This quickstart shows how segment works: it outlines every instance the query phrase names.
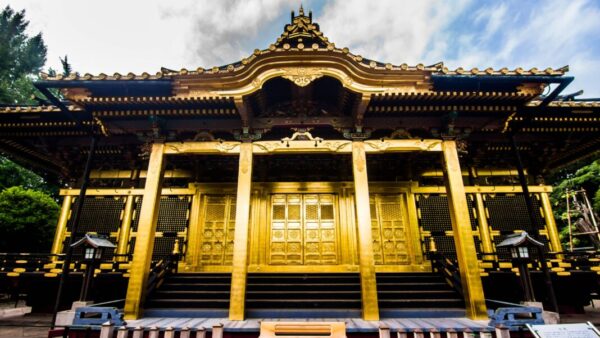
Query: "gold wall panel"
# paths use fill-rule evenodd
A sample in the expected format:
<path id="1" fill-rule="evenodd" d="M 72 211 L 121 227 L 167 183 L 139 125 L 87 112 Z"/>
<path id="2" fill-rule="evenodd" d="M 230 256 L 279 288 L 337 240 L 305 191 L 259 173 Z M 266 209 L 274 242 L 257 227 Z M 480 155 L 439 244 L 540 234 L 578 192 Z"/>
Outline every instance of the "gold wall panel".
<path id="1" fill-rule="evenodd" d="M 335 194 L 272 194 L 271 199 L 271 211 L 269 256 L 269 264 L 274 265 L 334 265 L 339 263 L 338 234 L 336 215 L 337 204 Z"/>
<path id="2" fill-rule="evenodd" d="M 201 233 L 200 254 L 199 265 L 213 265 L 228 266 L 232 265 L 236 210 L 235 205 L 236 198 L 235 195 L 203 195 L 201 223 L 202 229 Z"/>
<path id="3" fill-rule="evenodd" d="M 405 204 L 400 194 L 370 194 L 370 203 L 372 223 L 372 231 L 374 258 L 376 265 L 406 265 L 411 263 L 409 248 L 407 241 L 407 213 L 404 206 Z"/>

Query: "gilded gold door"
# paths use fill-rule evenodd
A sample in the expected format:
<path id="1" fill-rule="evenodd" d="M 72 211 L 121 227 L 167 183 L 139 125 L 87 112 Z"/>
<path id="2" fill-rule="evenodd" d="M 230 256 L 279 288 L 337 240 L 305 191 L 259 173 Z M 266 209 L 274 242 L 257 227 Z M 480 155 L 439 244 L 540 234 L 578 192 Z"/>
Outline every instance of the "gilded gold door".
<path id="1" fill-rule="evenodd" d="M 236 199 L 234 195 L 207 195 L 203 197 L 202 210 L 202 215 L 200 252 L 199 261 L 202 266 L 229 266 L 232 264 L 236 209 L 235 204 Z"/>
<path id="2" fill-rule="evenodd" d="M 410 257 L 409 246 L 407 242 L 408 225 L 405 208 L 405 204 L 401 194 L 371 194 L 370 202 L 372 225 L 372 231 L 374 258 L 377 265 L 406 265 L 411 263 Z"/>
<path id="3" fill-rule="evenodd" d="M 268 259 L 270 265 L 334 265 L 339 263 L 339 246 L 338 241 L 339 233 L 336 212 L 336 194 L 272 194 L 270 212 L 270 241 L 268 249 Z"/>

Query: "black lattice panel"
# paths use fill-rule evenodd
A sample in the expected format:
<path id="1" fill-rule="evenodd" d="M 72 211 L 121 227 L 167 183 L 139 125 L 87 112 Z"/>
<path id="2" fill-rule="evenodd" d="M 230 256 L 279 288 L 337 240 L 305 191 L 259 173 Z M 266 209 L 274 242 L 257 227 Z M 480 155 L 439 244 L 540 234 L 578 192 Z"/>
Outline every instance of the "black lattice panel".
<path id="1" fill-rule="evenodd" d="M 160 207 L 158 217 L 157 232 L 182 232 L 187 228 L 190 203 L 191 197 L 187 196 L 182 197 L 176 196 L 169 196 L 167 197 L 162 197 L 160 201 Z"/>
<path id="2" fill-rule="evenodd" d="M 426 231 L 439 232 L 448 231 L 452 231 L 452 226 L 448 202 L 447 196 L 443 195 L 419 195 L 417 205 L 420 211 L 420 217 L 419 224 L 422 229 Z M 467 203 L 469 211 L 470 222 L 473 230 L 477 229 L 477 221 L 474 213 L 472 197 L 471 195 L 467 195 Z"/>
<path id="3" fill-rule="evenodd" d="M 429 231 L 433 237 L 436 243 L 437 250 L 449 257 L 456 257 L 454 238 L 446 235 L 446 231 L 452 231 L 452 226 L 449 208 L 448 200 L 446 195 L 419 195 L 417 205 L 420 213 L 419 224 L 422 231 Z M 473 195 L 467 195 L 467 203 L 469 210 L 470 223 L 473 230 L 476 230 L 478 225 L 474 210 Z M 481 243 L 478 237 L 474 236 L 476 252 L 481 253 Z M 424 251 L 429 252 L 429 237 L 426 237 L 423 243 Z"/>
<path id="4" fill-rule="evenodd" d="M 173 251 L 175 240 L 179 238 L 180 248 L 181 251 L 183 241 L 184 242 L 185 238 L 181 237 L 156 237 L 155 239 L 152 260 L 156 261 L 170 256 Z"/>
<path id="5" fill-rule="evenodd" d="M 488 223 L 493 230 L 504 231 L 524 230 L 530 232 L 532 228 L 524 197 L 522 194 L 518 195 L 512 194 L 498 194 L 494 195 L 486 195 L 485 204 L 489 214 L 489 218 Z M 532 198 L 535 211 L 540 209 L 540 201 L 532 195 Z M 539 212 L 537 212 L 538 222 L 540 226 L 544 226 L 544 221 Z"/>
<path id="6" fill-rule="evenodd" d="M 101 234 L 107 234 L 117 231 L 121 223 L 121 215 L 123 210 L 125 199 L 122 197 L 86 197 L 83 206 L 78 227 L 78 233 L 95 232 Z M 69 231 L 71 231 L 77 206 L 76 199 L 73 204 L 72 213 L 67 225 Z"/>
<path id="7" fill-rule="evenodd" d="M 452 229 L 452 225 L 448 205 L 448 201 L 446 196 L 438 195 L 419 195 L 418 198 L 417 206 L 420 212 L 419 224 L 422 229 L 426 231 L 436 232 L 451 231 Z"/>

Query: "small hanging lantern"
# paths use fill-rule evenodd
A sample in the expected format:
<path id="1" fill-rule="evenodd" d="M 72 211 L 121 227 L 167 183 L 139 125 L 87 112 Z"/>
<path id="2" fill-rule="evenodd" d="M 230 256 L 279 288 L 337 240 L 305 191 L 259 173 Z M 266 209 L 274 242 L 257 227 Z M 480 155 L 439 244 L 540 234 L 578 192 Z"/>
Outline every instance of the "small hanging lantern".
<path id="1" fill-rule="evenodd" d="M 541 249 L 544 245 L 544 244 L 530 237 L 527 232 L 523 231 L 523 232 L 506 236 L 505 239 L 496 247 L 499 248 L 506 247 L 510 249 L 512 259 L 518 266 L 520 278 L 524 294 L 525 301 L 531 302 L 535 300 L 534 290 L 529 271 L 528 264 L 530 260 L 531 254 L 530 250 L 533 248 Z"/>
<path id="2" fill-rule="evenodd" d="M 113 243 L 109 241 L 106 237 L 88 233 L 82 238 L 76 242 L 71 245 L 72 248 L 76 248 L 82 246 L 84 247 L 84 255 L 83 259 L 87 262 L 91 262 L 96 260 L 100 260 L 103 256 L 104 250 L 113 248 L 117 247 Z"/>
<path id="3" fill-rule="evenodd" d="M 113 249 L 116 247 L 113 243 L 109 241 L 107 237 L 88 233 L 81 239 L 71 245 L 72 248 L 76 248 L 82 246 L 84 249 L 84 253 L 83 260 L 86 264 L 86 270 L 80 295 L 80 301 L 86 301 L 88 297 L 88 292 L 92 280 L 96 262 L 100 261 L 106 249 Z"/>
<path id="4" fill-rule="evenodd" d="M 512 259 L 523 260 L 529 260 L 531 256 L 531 248 L 539 248 L 543 247 L 543 243 L 536 240 L 529 236 L 527 232 L 523 231 L 523 232 L 506 236 L 504 240 L 496 246 L 499 248 L 506 247 L 510 249 Z"/>

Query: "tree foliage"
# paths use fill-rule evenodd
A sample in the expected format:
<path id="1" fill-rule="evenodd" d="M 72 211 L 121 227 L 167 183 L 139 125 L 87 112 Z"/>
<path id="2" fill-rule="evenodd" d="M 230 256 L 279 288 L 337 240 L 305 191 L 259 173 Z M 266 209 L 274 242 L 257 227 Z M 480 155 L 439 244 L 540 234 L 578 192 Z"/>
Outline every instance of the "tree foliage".
<path id="1" fill-rule="evenodd" d="M 4 157 L 0 157 L 0 191 L 15 186 L 20 186 L 26 189 L 30 189 L 43 191 L 47 193 L 51 193 L 51 191 L 47 185 L 45 180 L 40 176 Z"/>
<path id="2" fill-rule="evenodd" d="M 17 104 L 32 103 L 31 95 L 36 92 L 31 80 L 42 70 L 46 60 L 47 48 L 43 41 L 41 33 L 31 37 L 26 34 L 26 29 L 29 23 L 25 18 L 25 11 L 16 12 L 7 6 L 0 13 L 0 103 L 9 104 Z"/>
<path id="3" fill-rule="evenodd" d="M 574 174 L 567 174 L 557 181 L 551 196 L 555 218 L 560 229 L 561 239 L 565 248 L 568 247 L 569 237 L 569 233 L 566 202 L 566 193 L 567 189 L 574 190 L 584 189 L 591 203 L 596 214 L 600 214 L 600 159 L 586 164 L 575 170 Z M 587 245 L 585 238 L 578 237 L 574 239 L 574 246 Z M 571 216 L 572 221 L 576 221 L 577 215 L 572 213 Z M 572 228 L 573 233 L 577 231 L 573 226 Z"/>
<path id="4" fill-rule="evenodd" d="M 0 247 L 3 251 L 14 252 L 48 252 L 52 241 L 54 229 L 56 224 L 59 212 L 59 207 L 55 200 L 43 192 L 37 191 L 16 186 L 3 190 L 0 194 Z"/>
<path id="5" fill-rule="evenodd" d="M 6 158 L 0 156 L 0 252 L 48 252 L 59 212 L 59 208 L 54 198 L 50 196 L 55 194 L 57 189 L 48 185 L 44 178 L 26 169 Z M 45 64 L 47 49 L 40 33 L 32 37 L 27 35 L 26 30 L 29 23 L 25 18 L 25 11 L 16 12 L 8 6 L 0 11 L 0 104 L 33 104 L 32 96 L 36 91 L 33 82 Z M 65 56 L 63 67 L 70 67 Z"/>

